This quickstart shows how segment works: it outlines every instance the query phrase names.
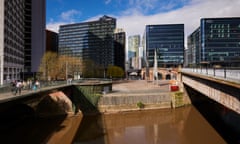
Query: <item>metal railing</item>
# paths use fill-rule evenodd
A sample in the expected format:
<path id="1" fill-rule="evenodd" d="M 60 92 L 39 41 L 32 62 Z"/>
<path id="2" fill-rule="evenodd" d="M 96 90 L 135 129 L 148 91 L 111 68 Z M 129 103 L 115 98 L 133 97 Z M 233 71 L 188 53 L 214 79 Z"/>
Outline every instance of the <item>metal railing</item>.
<path id="1" fill-rule="evenodd" d="M 68 81 L 65 80 L 61 81 L 40 81 L 40 89 L 44 89 L 44 88 L 57 86 L 64 85 L 73 84 L 87 82 L 93 81 L 94 82 L 98 82 L 96 81 L 103 82 L 112 82 L 112 79 L 108 79 L 94 78 L 81 78 L 83 79 Z M 13 86 L 9 83 L 7 84 L 3 84 L 5 85 L 0 86 L 0 94 L 3 93 L 9 93 L 13 90 Z M 26 87 L 22 89 L 24 90 L 31 90 L 27 84 Z"/>
<path id="2" fill-rule="evenodd" d="M 201 74 L 207 76 L 213 77 L 221 79 L 228 81 L 230 81 L 240 83 L 240 68 L 182 68 L 181 71 L 184 72 L 188 72 Z"/>

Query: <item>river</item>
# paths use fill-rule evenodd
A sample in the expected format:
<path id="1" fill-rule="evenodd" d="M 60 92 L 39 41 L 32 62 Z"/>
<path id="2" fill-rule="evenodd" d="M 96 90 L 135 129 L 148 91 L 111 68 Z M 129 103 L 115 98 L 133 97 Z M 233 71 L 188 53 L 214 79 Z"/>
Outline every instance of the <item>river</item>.
<path id="1" fill-rule="evenodd" d="M 173 109 L 143 110 L 117 113 L 97 114 L 92 114 L 84 115 L 80 114 L 68 116 L 41 118 L 32 118 L 25 120 L 19 120 L 10 126 L 7 126 L 7 122 L 1 126 L 0 143 L 32 143 L 36 144 L 40 143 L 59 144 L 66 144 L 70 143 L 77 144 L 194 144 L 222 144 L 226 143 L 223 139 L 205 119 L 195 108 L 194 106 L 187 106 L 181 108 Z"/>
<path id="2" fill-rule="evenodd" d="M 199 112 L 192 106 L 189 106 L 176 109 L 171 109 L 151 110 L 131 112 L 125 112 L 114 114 L 108 114 L 95 116 L 91 115 L 83 117 L 81 124 L 75 137 L 72 143 L 79 144 L 194 144 L 222 144 L 226 143 L 207 121 L 203 118 Z"/>

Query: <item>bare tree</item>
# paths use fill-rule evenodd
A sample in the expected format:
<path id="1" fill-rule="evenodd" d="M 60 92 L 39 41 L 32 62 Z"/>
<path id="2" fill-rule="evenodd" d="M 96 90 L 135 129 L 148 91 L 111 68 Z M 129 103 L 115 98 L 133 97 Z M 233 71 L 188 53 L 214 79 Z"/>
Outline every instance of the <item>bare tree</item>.
<path id="1" fill-rule="evenodd" d="M 47 52 L 43 57 L 39 68 L 39 72 L 41 73 L 41 77 L 43 80 L 60 79 L 65 79 L 71 76 L 73 77 L 76 73 L 80 73 L 80 71 L 82 68 L 82 63 L 80 58 L 67 56 L 63 55 L 59 56 L 55 53 L 51 52 Z"/>

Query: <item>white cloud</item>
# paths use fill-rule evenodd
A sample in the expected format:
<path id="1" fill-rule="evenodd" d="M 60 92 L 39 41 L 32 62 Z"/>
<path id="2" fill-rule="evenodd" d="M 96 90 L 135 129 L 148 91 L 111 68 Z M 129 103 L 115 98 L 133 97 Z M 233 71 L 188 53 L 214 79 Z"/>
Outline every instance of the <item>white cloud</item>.
<path id="1" fill-rule="evenodd" d="M 105 4 L 109 4 L 111 1 L 112 0 L 105 0 Z"/>
<path id="2" fill-rule="evenodd" d="M 49 23 L 47 23 L 47 29 L 50 30 L 51 30 L 58 33 L 59 27 L 61 25 L 67 24 L 74 23 L 76 20 L 81 14 L 81 12 L 73 9 L 71 10 L 69 10 L 61 13 L 59 17 L 59 20 L 55 21 L 54 19 L 51 19 Z"/>
<path id="3" fill-rule="evenodd" d="M 114 16 L 110 14 L 108 15 L 117 18 L 117 27 L 122 28 L 127 32 L 127 36 L 139 34 L 142 35 L 144 31 L 146 25 L 155 24 L 176 24 L 183 23 L 185 26 L 185 42 L 188 35 L 192 33 L 194 30 L 200 26 L 200 18 L 225 17 L 240 17 L 240 13 L 239 9 L 240 5 L 240 0 L 177 0 L 180 2 L 185 5 L 179 9 L 162 12 L 161 9 L 168 9 L 175 6 L 173 4 L 176 0 L 172 0 L 168 1 L 167 5 L 160 5 L 158 0 L 148 0 L 144 1 L 140 0 L 129 0 L 129 9 L 128 9 L 120 14 L 122 15 Z M 62 24 L 73 23 L 75 16 L 82 14 L 78 11 L 74 10 L 71 10 L 61 14 L 61 20 L 57 21 L 56 22 L 52 21 L 47 24 L 47 28 L 54 31 L 58 32 L 58 26 Z M 150 15 L 144 15 L 144 9 L 153 10 L 151 9 L 156 9 L 159 5 L 159 13 L 154 14 Z M 88 21 L 99 19 L 103 15 L 99 15 L 87 20 Z M 105 2 L 110 2 L 110 0 L 105 0 Z M 118 0 L 120 4 L 123 0 Z"/>
<path id="4" fill-rule="evenodd" d="M 122 28 L 126 31 L 127 35 L 127 36 L 132 35 L 138 34 L 142 35 L 144 31 L 145 27 L 145 25 L 156 24 L 174 24 L 172 23 L 178 24 L 183 23 L 185 26 L 185 42 L 187 37 L 187 36 L 193 32 L 194 30 L 200 26 L 200 20 L 201 18 L 224 17 L 239 17 L 240 15 L 239 6 L 240 8 L 240 1 L 238 0 L 193 0 L 183 7 L 178 9 L 166 12 L 159 13 L 152 15 L 146 16 L 138 12 L 134 12 L 130 15 L 128 15 L 116 16 L 117 20 L 117 27 Z M 186 41 L 185 44 L 186 46 Z"/>
<path id="5" fill-rule="evenodd" d="M 75 17 L 76 16 L 81 15 L 81 12 L 80 12 L 76 10 L 73 9 L 65 12 L 62 12 L 60 18 L 65 21 L 74 21 Z"/>
<path id="6" fill-rule="evenodd" d="M 55 32 L 58 33 L 59 27 L 61 25 L 68 24 L 65 22 L 51 22 L 47 24 L 47 29 Z"/>

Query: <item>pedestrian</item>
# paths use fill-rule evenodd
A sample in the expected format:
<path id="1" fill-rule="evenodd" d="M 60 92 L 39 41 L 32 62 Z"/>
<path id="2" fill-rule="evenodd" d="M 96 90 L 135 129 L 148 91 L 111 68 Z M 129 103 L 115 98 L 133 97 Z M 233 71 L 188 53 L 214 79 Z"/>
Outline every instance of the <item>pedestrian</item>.
<path id="1" fill-rule="evenodd" d="M 36 88 L 37 89 L 35 90 L 40 89 L 40 84 L 38 80 L 37 79 L 35 83 Z"/>
<path id="2" fill-rule="evenodd" d="M 15 95 L 18 93 L 20 95 L 21 95 L 22 83 L 19 79 L 16 84 L 16 88 Z"/>
<path id="3" fill-rule="evenodd" d="M 32 88 L 32 81 L 30 80 L 27 81 L 28 90 L 31 90 Z"/>
<path id="4" fill-rule="evenodd" d="M 11 84 L 11 89 L 12 93 L 15 93 L 16 89 L 16 81 L 12 81 Z"/>

